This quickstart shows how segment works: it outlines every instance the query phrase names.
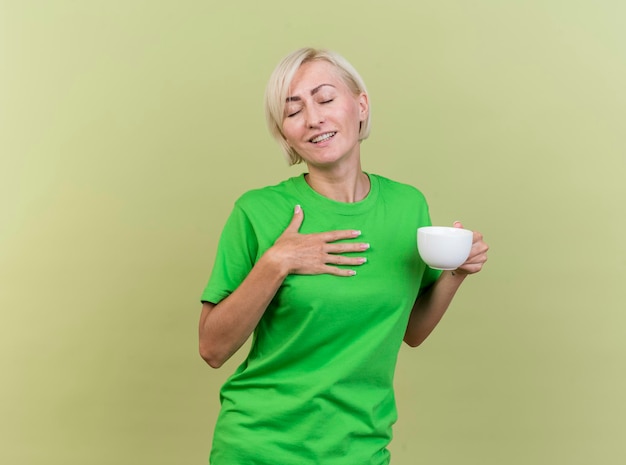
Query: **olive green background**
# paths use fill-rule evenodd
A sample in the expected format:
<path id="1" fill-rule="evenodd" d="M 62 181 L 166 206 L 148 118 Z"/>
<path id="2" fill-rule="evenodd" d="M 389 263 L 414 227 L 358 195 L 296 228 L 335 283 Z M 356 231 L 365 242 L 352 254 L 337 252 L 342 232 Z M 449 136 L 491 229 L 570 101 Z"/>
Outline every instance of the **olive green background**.
<path id="1" fill-rule="evenodd" d="M 220 386 L 244 355 L 243 351 L 219 371 L 210 369 L 197 355 L 198 298 L 210 273 L 217 237 L 236 197 L 248 189 L 273 183 L 301 172 L 303 167 L 288 167 L 265 128 L 261 101 L 266 80 L 278 59 L 297 47 L 311 45 L 335 49 L 352 61 L 368 83 L 373 113 L 373 134 L 362 146 L 364 169 L 419 187 L 429 199 L 434 223 L 448 224 L 457 219 L 483 232 L 492 250 L 484 272 L 467 280 L 441 326 L 421 348 L 401 350 L 396 382 L 400 415 L 392 447 L 393 463 L 441 465 L 618 464 L 626 463 L 626 324 L 624 218 L 626 159 L 626 3 L 619 1 L 494 0 L 274 1 L 10 1 L 0 0 L 0 460 L 7 464 L 206 464 Z"/>

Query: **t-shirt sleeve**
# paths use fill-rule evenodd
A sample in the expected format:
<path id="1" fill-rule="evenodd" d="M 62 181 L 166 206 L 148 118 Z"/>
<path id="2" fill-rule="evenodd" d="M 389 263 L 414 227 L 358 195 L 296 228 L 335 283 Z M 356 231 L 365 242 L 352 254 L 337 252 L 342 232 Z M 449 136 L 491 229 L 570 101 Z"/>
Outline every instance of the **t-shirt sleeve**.
<path id="1" fill-rule="evenodd" d="M 426 290 L 435 283 L 442 273 L 442 271 L 431 268 L 427 265 L 425 265 L 425 268 L 420 285 L 418 296 L 422 294 Z M 424 222 L 419 226 L 431 226 L 432 222 L 430 216 L 428 204 L 425 198 L 421 194 L 424 208 L 423 214 Z"/>
<path id="2" fill-rule="evenodd" d="M 427 264 L 420 284 L 420 288 L 418 293 L 418 297 L 426 290 L 436 282 L 439 277 L 442 273 L 441 270 L 432 269 Z"/>
<path id="3" fill-rule="evenodd" d="M 201 301 L 205 302 L 218 303 L 232 293 L 241 283 L 249 273 L 253 266 L 257 256 L 258 242 L 252 225 L 244 210 L 236 204 L 227 221 L 221 234 L 210 279 L 201 296 Z"/>

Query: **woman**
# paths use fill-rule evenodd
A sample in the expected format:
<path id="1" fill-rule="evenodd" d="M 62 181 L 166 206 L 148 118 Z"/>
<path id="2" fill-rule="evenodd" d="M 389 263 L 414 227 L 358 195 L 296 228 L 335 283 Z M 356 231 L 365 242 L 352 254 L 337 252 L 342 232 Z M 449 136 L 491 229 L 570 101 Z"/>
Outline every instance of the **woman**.
<path id="1" fill-rule="evenodd" d="M 280 143 L 292 164 L 305 162 L 309 172 L 273 186 L 251 191 L 238 199 L 221 236 L 213 272 L 202 297 L 203 305 L 199 329 L 200 353 L 212 368 L 221 366 L 255 333 L 249 356 L 224 385 L 221 392 L 222 407 L 215 430 L 210 462 L 214 465 L 388 464 L 391 426 L 397 420 L 392 378 L 401 342 L 417 347 L 435 328 L 467 274 L 478 272 L 486 261 L 487 246 L 476 232 L 471 255 L 458 270 L 441 272 L 428 268 L 416 253 L 416 228 L 431 224 L 426 201 L 417 189 L 361 170 L 360 142 L 368 136 L 370 123 L 369 99 L 361 77 L 345 59 L 333 52 L 305 48 L 288 55 L 272 74 L 266 92 L 266 113 L 270 131 Z"/>

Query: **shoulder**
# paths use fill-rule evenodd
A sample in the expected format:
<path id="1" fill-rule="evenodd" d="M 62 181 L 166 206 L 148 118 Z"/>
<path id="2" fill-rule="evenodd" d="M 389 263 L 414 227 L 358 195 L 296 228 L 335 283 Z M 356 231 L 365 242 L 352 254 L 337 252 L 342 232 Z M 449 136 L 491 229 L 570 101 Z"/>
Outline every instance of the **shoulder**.
<path id="1" fill-rule="evenodd" d="M 293 177 L 275 185 L 249 190 L 240 196 L 235 202 L 234 208 L 231 214 L 231 218 L 235 218 L 234 223 L 234 228 L 245 232 L 248 238 L 253 237 L 261 254 L 273 244 L 276 239 L 288 225 L 293 215 L 294 206 L 298 203 L 294 195 Z"/>
<path id="2" fill-rule="evenodd" d="M 297 196 L 297 191 L 294 185 L 294 178 L 290 178 L 275 185 L 258 188 L 250 190 L 241 195 L 235 202 L 234 209 L 235 214 L 241 216 L 245 217 L 247 222 L 257 231 L 268 230 L 267 234 L 271 235 L 275 234 L 274 227 L 281 231 L 289 224 L 293 213 L 294 206 L 300 202 Z"/>
<path id="3" fill-rule="evenodd" d="M 236 200 L 235 205 L 244 210 L 249 210 L 255 208 L 271 207 L 286 201 L 292 196 L 294 178 L 290 178 L 277 184 L 249 190 L 243 194 Z"/>
<path id="4" fill-rule="evenodd" d="M 375 178 L 378 182 L 381 194 L 385 196 L 395 196 L 409 200 L 426 202 L 426 199 L 423 193 L 417 188 L 409 184 L 396 181 L 390 179 L 376 174 L 369 174 L 369 176 Z"/>

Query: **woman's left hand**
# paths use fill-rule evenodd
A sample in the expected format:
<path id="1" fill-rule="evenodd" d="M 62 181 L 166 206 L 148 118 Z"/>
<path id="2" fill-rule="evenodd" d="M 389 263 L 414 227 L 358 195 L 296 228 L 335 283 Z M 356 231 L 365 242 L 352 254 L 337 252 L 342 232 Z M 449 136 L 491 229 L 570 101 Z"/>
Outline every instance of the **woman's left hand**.
<path id="1" fill-rule="evenodd" d="M 473 230 L 473 242 L 471 250 L 467 260 L 458 268 L 453 272 L 455 273 L 468 275 L 476 273 L 480 271 L 487 260 L 487 254 L 489 247 L 484 241 L 481 233 Z M 457 221 L 453 226 L 457 228 L 463 228 L 463 225 Z"/>

